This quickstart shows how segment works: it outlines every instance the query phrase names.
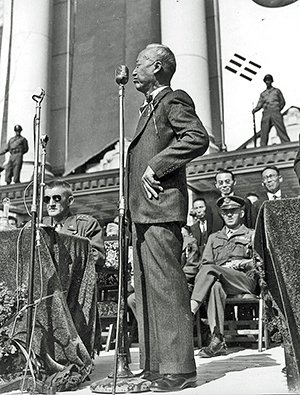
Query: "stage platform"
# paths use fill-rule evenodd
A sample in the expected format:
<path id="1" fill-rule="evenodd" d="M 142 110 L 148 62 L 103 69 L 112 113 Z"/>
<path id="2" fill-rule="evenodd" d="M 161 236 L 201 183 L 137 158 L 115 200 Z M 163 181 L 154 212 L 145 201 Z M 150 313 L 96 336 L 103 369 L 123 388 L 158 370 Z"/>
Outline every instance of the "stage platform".
<path id="1" fill-rule="evenodd" d="M 173 395 L 177 394 L 188 395 L 236 395 L 287 394 L 289 393 L 285 376 L 281 371 L 284 366 L 284 352 L 282 346 L 276 346 L 260 353 L 255 349 L 245 349 L 241 347 L 232 347 L 228 348 L 228 355 L 207 359 L 202 359 L 197 356 L 198 350 L 195 349 L 195 357 L 197 368 L 198 379 L 196 388 L 185 389 L 179 392 L 165 392 L 166 395 Z M 91 395 L 90 384 L 102 378 L 105 378 L 112 370 L 114 354 L 112 350 L 108 352 L 102 352 L 100 356 L 95 359 L 95 369 L 90 378 L 91 380 L 82 384 L 77 391 L 59 393 L 62 395 Z M 132 362 L 130 366 L 133 373 L 138 373 L 138 350 L 135 346 L 131 351 Z M 20 392 L 11 392 L 10 395 L 15 395 L 20 394 Z"/>

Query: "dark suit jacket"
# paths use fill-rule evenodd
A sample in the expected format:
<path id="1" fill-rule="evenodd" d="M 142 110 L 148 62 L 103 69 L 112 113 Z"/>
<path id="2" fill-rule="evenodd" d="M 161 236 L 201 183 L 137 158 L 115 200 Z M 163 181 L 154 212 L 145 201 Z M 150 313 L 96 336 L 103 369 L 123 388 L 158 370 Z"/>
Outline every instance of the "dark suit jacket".
<path id="1" fill-rule="evenodd" d="M 207 218 L 207 235 L 206 240 L 204 240 L 203 235 L 200 230 L 200 227 L 198 222 L 192 225 L 190 228 L 192 234 L 195 238 L 197 241 L 198 246 L 199 250 L 200 257 L 201 257 L 205 246 L 207 242 L 208 236 L 212 233 L 213 227 L 213 225 L 212 218 Z"/>
<path id="2" fill-rule="evenodd" d="M 129 211 L 132 222 L 139 223 L 156 223 L 177 221 L 186 223 L 188 203 L 185 165 L 194 158 L 202 154 L 207 150 L 209 143 L 208 135 L 203 125 L 195 113 L 194 103 L 187 93 L 181 90 L 173 91 L 168 87 L 159 93 L 154 99 L 150 113 L 144 111 L 138 122 L 136 132 L 128 149 L 127 166 L 127 195 Z M 159 195 L 158 199 L 148 199 L 142 183 L 142 176 L 148 165 L 152 168 L 164 189 Z"/>
<path id="3" fill-rule="evenodd" d="M 253 204 L 258 215 L 258 213 L 262 205 L 265 201 L 269 201 L 267 193 L 265 193 L 265 195 L 261 198 L 258 200 Z M 281 199 L 296 197 L 297 197 L 296 195 L 294 196 L 288 195 L 281 190 Z"/>

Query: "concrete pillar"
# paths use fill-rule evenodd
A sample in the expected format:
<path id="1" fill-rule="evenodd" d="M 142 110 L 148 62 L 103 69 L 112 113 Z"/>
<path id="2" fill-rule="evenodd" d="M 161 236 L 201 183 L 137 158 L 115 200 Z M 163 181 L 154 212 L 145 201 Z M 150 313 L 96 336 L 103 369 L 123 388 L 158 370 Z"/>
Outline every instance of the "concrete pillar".
<path id="1" fill-rule="evenodd" d="M 161 26 L 162 44 L 169 46 L 176 56 L 177 62 L 177 70 L 172 81 L 172 88 L 177 89 L 181 88 L 187 91 L 195 102 L 196 109 L 197 113 L 210 135 L 212 135 L 212 128 L 210 99 L 209 78 L 207 47 L 206 27 L 205 0 L 161 0 Z"/>
<path id="2" fill-rule="evenodd" d="M 189 187 L 188 190 L 188 212 L 187 221 L 187 225 L 192 226 L 194 222 L 192 217 L 189 214 L 193 206 L 193 201 L 194 197 L 193 192 Z"/>
<path id="3" fill-rule="evenodd" d="M 21 174 L 21 182 L 28 181 L 32 176 L 34 156 L 34 143 L 33 122 L 36 104 L 32 99 L 32 94 L 38 94 L 41 87 L 46 91 L 46 95 L 42 103 L 40 134 L 48 134 L 48 102 L 50 104 L 48 86 L 49 88 L 49 76 L 51 49 L 51 22 L 52 0 L 14 0 L 13 5 L 13 11 L 11 45 L 8 100 L 7 140 L 15 134 L 13 129 L 15 124 L 19 124 L 23 127 L 22 135 L 26 137 L 29 143 L 29 151 L 24 157 L 24 162 Z"/>

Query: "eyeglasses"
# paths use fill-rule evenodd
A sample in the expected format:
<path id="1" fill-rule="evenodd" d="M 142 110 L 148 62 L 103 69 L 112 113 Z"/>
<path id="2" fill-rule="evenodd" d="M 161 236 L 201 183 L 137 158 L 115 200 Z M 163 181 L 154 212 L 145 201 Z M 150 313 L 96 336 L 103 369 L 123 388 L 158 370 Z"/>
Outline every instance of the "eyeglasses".
<path id="1" fill-rule="evenodd" d="M 62 196 L 60 195 L 55 195 L 51 196 L 44 196 L 43 201 L 44 203 L 49 204 L 49 203 L 51 199 L 56 202 L 60 202 L 62 200 Z"/>
<path id="2" fill-rule="evenodd" d="M 263 182 L 264 181 L 271 180 L 275 180 L 280 177 L 277 175 L 271 175 L 273 174 L 262 177 Z"/>
<path id="3" fill-rule="evenodd" d="M 224 185 L 229 185 L 233 183 L 233 180 L 229 179 L 224 179 L 226 180 L 218 180 L 216 183 L 216 184 L 222 186 L 220 185 L 226 184 Z"/>

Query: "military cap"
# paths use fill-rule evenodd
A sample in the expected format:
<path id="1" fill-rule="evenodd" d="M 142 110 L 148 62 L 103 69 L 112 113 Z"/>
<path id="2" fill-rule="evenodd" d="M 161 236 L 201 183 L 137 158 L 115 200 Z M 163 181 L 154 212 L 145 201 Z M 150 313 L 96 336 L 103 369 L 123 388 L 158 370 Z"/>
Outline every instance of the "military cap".
<path id="1" fill-rule="evenodd" d="M 22 131 L 22 127 L 19 125 L 15 125 L 14 127 L 14 131 L 20 131 L 21 132 Z"/>
<path id="2" fill-rule="evenodd" d="M 266 76 L 265 74 L 263 81 L 266 82 L 266 80 L 270 80 L 271 82 L 275 81 L 273 80 L 273 76 L 269 74 L 267 74 Z"/>
<path id="3" fill-rule="evenodd" d="M 221 209 L 227 209 L 242 208 L 245 204 L 245 203 L 244 199 L 238 196 L 233 196 L 235 195 L 231 196 L 228 196 L 219 198 L 217 201 L 217 206 Z"/>

